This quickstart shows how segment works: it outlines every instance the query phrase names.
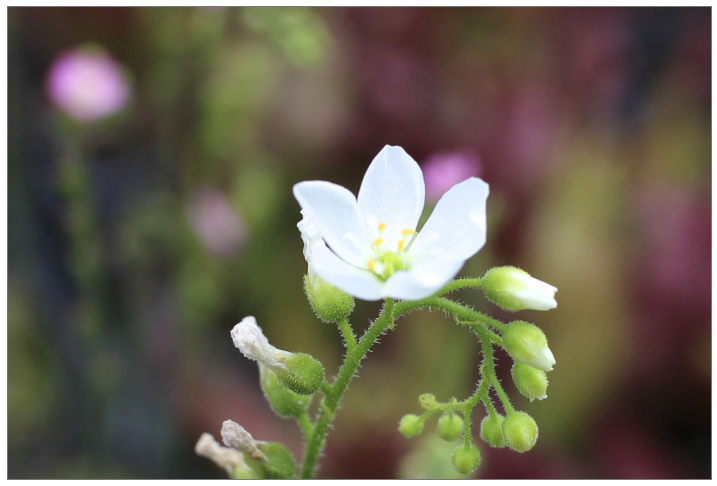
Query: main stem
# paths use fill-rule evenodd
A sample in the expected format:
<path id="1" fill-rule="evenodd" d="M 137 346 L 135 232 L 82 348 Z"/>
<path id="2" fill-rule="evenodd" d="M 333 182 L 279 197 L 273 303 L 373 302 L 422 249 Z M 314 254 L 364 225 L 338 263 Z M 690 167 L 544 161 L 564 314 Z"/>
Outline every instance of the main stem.
<path id="1" fill-rule="evenodd" d="M 342 397 L 362 360 L 366 355 L 368 351 L 382 333 L 393 324 L 394 320 L 393 310 L 395 302 L 391 299 L 386 299 L 385 304 L 378 318 L 374 321 L 355 346 L 347 350 L 346 358 L 339 371 L 333 384 L 327 391 L 321 405 L 321 409 L 315 424 L 313 432 L 307 441 L 301 471 L 301 479 L 310 479 L 313 475 L 320 452 L 323 448 L 326 434 Z"/>

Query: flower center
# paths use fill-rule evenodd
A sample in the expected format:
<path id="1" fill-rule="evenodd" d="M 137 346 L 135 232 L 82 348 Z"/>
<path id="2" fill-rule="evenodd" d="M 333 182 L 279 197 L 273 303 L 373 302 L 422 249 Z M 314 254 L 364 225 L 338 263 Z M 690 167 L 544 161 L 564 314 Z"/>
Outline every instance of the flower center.
<path id="1" fill-rule="evenodd" d="M 385 223 L 381 222 L 377 228 L 378 237 L 371 244 L 373 255 L 367 262 L 367 268 L 375 274 L 379 279 L 384 280 L 388 279 L 394 272 L 401 270 L 407 270 L 410 265 L 406 257 L 406 252 L 416 233 L 415 230 L 408 228 L 401 230 L 402 238 L 398 240 L 395 251 L 385 248 L 383 234 L 386 227 Z"/>

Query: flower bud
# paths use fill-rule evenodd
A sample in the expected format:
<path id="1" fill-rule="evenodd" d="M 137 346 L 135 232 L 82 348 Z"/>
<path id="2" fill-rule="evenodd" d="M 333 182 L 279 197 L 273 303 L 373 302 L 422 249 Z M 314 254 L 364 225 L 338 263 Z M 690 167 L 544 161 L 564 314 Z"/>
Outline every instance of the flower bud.
<path id="1" fill-rule="evenodd" d="M 502 428 L 505 417 L 498 413 L 494 413 L 483 418 L 480 425 L 480 436 L 482 440 L 494 448 L 500 448 L 505 447 L 506 444 Z"/>
<path id="2" fill-rule="evenodd" d="M 536 422 L 531 416 L 524 412 L 511 412 L 504 420 L 502 428 L 506 443 L 510 449 L 520 453 L 525 452 L 533 448 L 537 441 L 538 437 L 538 427 Z"/>
<path id="3" fill-rule="evenodd" d="M 465 475 L 472 472 L 478 468 L 481 459 L 480 452 L 475 445 L 471 444 L 469 447 L 461 446 L 455 449 L 452 455 L 452 461 L 455 468 L 458 472 Z"/>
<path id="4" fill-rule="evenodd" d="M 463 419 L 458 415 L 452 412 L 444 414 L 439 418 L 437 427 L 439 437 L 447 441 L 452 441 L 459 437 L 463 429 Z"/>
<path id="5" fill-rule="evenodd" d="M 259 365 L 260 377 L 260 384 L 266 398 L 274 412 L 283 417 L 297 417 L 305 411 L 310 402 L 310 397 L 306 395 L 300 395 L 286 388 L 279 383 L 276 373 L 275 373 L 260 363 Z"/>
<path id="6" fill-rule="evenodd" d="M 352 296 L 337 288 L 310 272 L 310 274 L 304 277 L 304 289 L 309 302 L 314 312 L 319 319 L 327 323 L 337 322 L 349 316 L 354 308 L 354 300 Z"/>
<path id="7" fill-rule="evenodd" d="M 300 353 L 292 353 L 278 349 L 269 344 L 268 340 L 263 334 L 254 317 L 248 316 L 232 329 L 231 336 L 236 347 L 248 358 L 256 361 L 276 373 L 279 383 L 297 393 L 307 395 L 316 391 L 322 385 L 324 378 L 323 366 L 316 360 L 308 355 Z"/>
<path id="8" fill-rule="evenodd" d="M 551 351 L 548 346 L 546 337 L 542 331 L 536 326 L 524 321 L 513 321 L 507 327 L 503 333 L 503 345 L 506 350 L 514 360 L 544 371 L 551 371 L 556 361 Z"/>
<path id="9" fill-rule="evenodd" d="M 230 420 L 225 420 L 221 431 L 223 442 L 228 446 L 237 449 L 243 453 L 246 464 L 261 479 L 286 479 L 293 478 L 295 474 L 295 463 L 292 455 L 281 443 L 273 442 L 255 441 L 251 434 L 238 424 Z"/>
<path id="10" fill-rule="evenodd" d="M 557 303 L 554 297 L 557 288 L 530 276 L 527 272 L 512 266 L 490 268 L 483 278 L 483 289 L 487 298 L 504 309 L 514 311 L 526 309 L 541 310 L 548 310 L 557 307 Z"/>
<path id="11" fill-rule="evenodd" d="M 414 414 L 406 414 L 400 421 L 398 429 L 401 434 L 408 438 L 414 437 L 418 435 L 422 432 L 424 424 L 420 417 Z"/>
<path id="12" fill-rule="evenodd" d="M 314 252 L 320 247 L 326 248 L 326 244 L 316 228 L 306 216 L 302 210 L 303 219 L 297 224 L 304 244 L 303 253 L 308 265 L 308 273 L 304 278 L 304 289 L 310 304 L 313 310 L 319 319 L 327 323 L 336 322 L 349 316 L 354 308 L 354 300 L 352 296 L 330 284 L 313 273 L 311 263 Z"/>
<path id="13" fill-rule="evenodd" d="M 306 395 L 310 395 L 319 389 L 324 380 L 324 370 L 322 365 L 316 359 L 306 354 L 300 353 L 296 353 L 285 360 L 286 369 L 277 371 L 277 378 L 279 382 L 290 390 L 299 394 Z"/>
<path id="14" fill-rule="evenodd" d="M 521 394 L 531 401 L 535 399 L 541 400 L 547 397 L 547 392 L 548 380 L 545 372 L 517 361 L 513 366 L 511 372 L 513 380 Z"/>

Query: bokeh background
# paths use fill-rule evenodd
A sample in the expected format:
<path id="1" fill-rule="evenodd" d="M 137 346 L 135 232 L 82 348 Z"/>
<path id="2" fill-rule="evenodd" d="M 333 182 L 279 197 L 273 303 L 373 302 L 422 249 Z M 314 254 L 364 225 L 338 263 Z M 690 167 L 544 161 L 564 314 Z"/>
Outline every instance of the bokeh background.
<path id="1" fill-rule="evenodd" d="M 488 244 L 463 269 L 462 275 L 480 276 L 493 265 L 514 264 L 559 288 L 557 310 L 517 314 L 544 328 L 557 361 L 546 401 L 526 402 L 511 384 L 505 355 L 498 368 L 516 407 L 532 414 L 540 426 L 539 444 L 526 455 L 484 447 L 478 478 L 711 478 L 711 9 L 705 8 L 9 8 L 8 474 L 10 478 L 222 478 L 224 472 L 192 449 L 205 430 L 217 437 L 224 418 L 244 424 L 257 439 L 283 441 L 298 457 L 302 441 L 296 424 L 273 415 L 263 401 L 255 365 L 234 349 L 228 332 L 243 316 L 254 315 L 274 346 L 319 357 L 331 375 L 337 370 L 343 351 L 338 331 L 314 318 L 301 290 L 305 267 L 292 184 L 307 179 L 330 180 L 357 191 L 365 168 L 384 144 L 401 145 L 424 167 L 430 207 L 451 184 L 475 174 L 490 183 Z M 328 441 L 319 478 L 452 478 L 451 445 L 438 440 L 431 421 L 421 437 L 407 440 L 395 430 L 401 415 L 418 412 L 417 395 L 432 391 L 440 401 L 470 394 L 481 358 L 477 341 L 438 311 L 408 315 L 375 347 L 347 393 Z M 377 313 L 379 304 L 358 302 L 352 321 L 359 333 Z M 454 296 L 504 320 L 512 320 L 473 291 Z"/>

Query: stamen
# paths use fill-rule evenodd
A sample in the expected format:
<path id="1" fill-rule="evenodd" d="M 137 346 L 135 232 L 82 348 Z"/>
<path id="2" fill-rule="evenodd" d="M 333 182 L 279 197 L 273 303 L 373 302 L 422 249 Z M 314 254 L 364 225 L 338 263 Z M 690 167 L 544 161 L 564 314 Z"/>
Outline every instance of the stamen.
<path id="1" fill-rule="evenodd" d="M 382 237 L 379 237 L 371 243 L 371 246 L 376 246 L 382 244 L 384 240 L 383 239 Z"/>
<path id="2" fill-rule="evenodd" d="M 369 259 L 367 263 L 368 269 L 375 273 L 375 263 L 374 259 Z"/>
<path id="3" fill-rule="evenodd" d="M 401 234 L 405 236 L 415 234 L 416 232 L 415 230 L 408 228 L 404 228 L 406 229 L 401 230 Z"/>
<path id="4" fill-rule="evenodd" d="M 379 232 L 383 231 L 386 227 L 386 224 L 382 222 L 378 224 L 378 230 Z"/>
<path id="5" fill-rule="evenodd" d="M 399 252 L 403 251 L 405 244 L 405 240 L 402 239 L 398 241 L 398 250 Z"/>

